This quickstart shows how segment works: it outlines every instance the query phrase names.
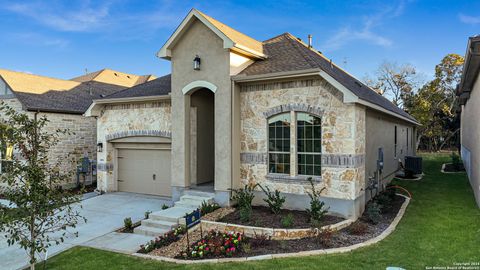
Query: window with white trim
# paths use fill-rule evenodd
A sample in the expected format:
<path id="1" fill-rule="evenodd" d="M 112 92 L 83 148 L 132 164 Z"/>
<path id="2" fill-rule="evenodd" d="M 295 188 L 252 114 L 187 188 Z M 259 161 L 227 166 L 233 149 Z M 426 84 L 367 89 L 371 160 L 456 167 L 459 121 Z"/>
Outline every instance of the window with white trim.
<path id="1" fill-rule="evenodd" d="M 291 120 L 290 113 L 284 113 L 271 117 L 268 121 L 268 125 L 269 129 L 268 131 L 269 145 L 268 149 L 269 151 L 268 155 L 269 163 L 269 173 L 290 174 L 290 152 Z"/>
<path id="2" fill-rule="evenodd" d="M 316 176 L 321 176 L 321 118 L 305 113 L 297 113 L 297 159 L 298 173 L 299 175 Z"/>
<path id="3" fill-rule="evenodd" d="M 0 150 L 0 174 L 7 172 L 10 167 L 11 167 L 13 151 L 13 145 L 9 145 L 3 142 L 2 143 Z"/>

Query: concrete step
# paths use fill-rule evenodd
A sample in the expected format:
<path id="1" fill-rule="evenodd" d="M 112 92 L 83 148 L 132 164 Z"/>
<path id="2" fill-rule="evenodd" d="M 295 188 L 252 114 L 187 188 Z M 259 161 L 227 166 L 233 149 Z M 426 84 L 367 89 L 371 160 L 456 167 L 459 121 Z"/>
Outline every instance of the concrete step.
<path id="1" fill-rule="evenodd" d="M 142 220 L 141 224 L 142 226 L 158 228 L 167 230 L 171 230 L 178 226 L 179 225 L 175 222 L 166 221 L 160 220 L 146 219 L 148 220 Z"/>
<path id="2" fill-rule="evenodd" d="M 195 205 L 200 206 L 203 202 L 212 203 L 214 202 L 214 198 L 212 197 L 197 196 L 191 195 L 184 195 L 180 197 L 180 201 L 192 204 L 193 205 Z"/>
<path id="3" fill-rule="evenodd" d="M 137 227 L 134 229 L 134 233 L 137 234 L 154 237 L 160 236 L 164 234 L 170 230 L 168 230 L 160 228 L 146 226 L 140 225 L 142 226 Z"/>
<path id="4" fill-rule="evenodd" d="M 206 197 L 213 198 L 215 197 L 215 193 L 211 192 L 207 192 L 195 190 L 185 190 L 183 194 L 185 195 L 183 196 L 188 195 L 200 197 Z"/>
<path id="5" fill-rule="evenodd" d="M 183 207 L 175 206 L 170 208 L 156 212 L 149 214 L 149 218 L 154 220 L 167 221 L 176 223 L 188 213 L 190 213 L 195 210 L 196 210 L 196 207 Z"/>
<path id="6" fill-rule="evenodd" d="M 178 201 L 174 203 L 176 207 L 191 208 L 199 208 L 198 204 L 197 203 L 193 203 L 185 201 Z"/>

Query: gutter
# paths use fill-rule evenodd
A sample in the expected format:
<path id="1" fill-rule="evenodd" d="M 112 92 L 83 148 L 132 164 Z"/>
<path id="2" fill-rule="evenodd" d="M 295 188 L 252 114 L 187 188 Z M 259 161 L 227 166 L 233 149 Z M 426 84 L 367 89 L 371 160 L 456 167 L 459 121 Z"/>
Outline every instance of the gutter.
<path id="1" fill-rule="evenodd" d="M 141 102 L 148 101 L 165 100 L 169 100 L 172 98 L 171 97 L 170 93 L 166 95 L 148 96 L 140 97 L 118 98 L 113 98 L 99 99 L 93 100 L 92 104 L 89 107 L 83 114 L 83 116 L 90 117 L 94 116 L 98 116 L 99 112 L 99 107 L 101 107 L 101 105 L 111 104 L 124 103 Z"/>

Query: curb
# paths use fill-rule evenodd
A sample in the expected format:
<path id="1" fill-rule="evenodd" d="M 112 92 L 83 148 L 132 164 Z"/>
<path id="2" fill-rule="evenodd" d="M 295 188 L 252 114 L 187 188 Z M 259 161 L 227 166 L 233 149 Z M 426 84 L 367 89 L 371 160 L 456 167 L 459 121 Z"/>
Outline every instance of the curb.
<path id="1" fill-rule="evenodd" d="M 439 172 L 446 174 L 455 174 L 466 173 L 466 170 L 462 171 L 454 172 L 447 172 L 446 173 L 445 168 L 447 164 L 453 164 L 451 163 L 443 163 L 441 169 L 441 171 Z"/>
<path id="2" fill-rule="evenodd" d="M 405 198 L 405 200 L 391 224 L 379 235 L 364 242 L 345 247 L 305 251 L 295 252 L 297 253 L 289 253 L 269 254 L 249 257 L 233 258 L 223 258 L 199 260 L 183 260 L 159 256 L 154 256 L 146 254 L 134 253 L 131 255 L 143 258 L 179 264 L 188 264 L 211 263 L 218 263 L 237 262 L 257 260 L 263 260 L 292 257 L 320 255 L 350 252 L 357 249 L 375 244 L 384 239 L 393 232 L 402 218 L 410 201 L 408 197 L 400 194 L 396 194 Z"/>

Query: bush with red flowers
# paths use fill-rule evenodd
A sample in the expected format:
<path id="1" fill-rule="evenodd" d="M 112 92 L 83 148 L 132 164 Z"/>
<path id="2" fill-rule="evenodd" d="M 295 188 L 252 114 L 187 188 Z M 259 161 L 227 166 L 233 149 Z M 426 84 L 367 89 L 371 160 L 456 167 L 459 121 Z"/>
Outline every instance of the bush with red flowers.
<path id="1" fill-rule="evenodd" d="M 238 253 L 241 247 L 241 243 L 246 240 L 243 235 L 244 234 L 232 232 L 224 233 L 212 230 L 208 232 L 204 238 L 192 245 L 189 252 L 183 252 L 182 255 L 183 258 L 192 258 L 199 259 L 213 257 L 231 257 Z"/>
<path id="2" fill-rule="evenodd" d="M 146 245 L 141 245 L 139 251 L 138 249 L 138 253 L 148 253 L 154 250 L 170 244 L 174 242 L 179 240 L 182 234 L 183 235 L 186 231 L 186 230 L 185 226 L 180 226 L 166 233 L 162 236 L 159 236 L 145 244 Z"/>

